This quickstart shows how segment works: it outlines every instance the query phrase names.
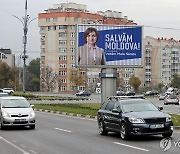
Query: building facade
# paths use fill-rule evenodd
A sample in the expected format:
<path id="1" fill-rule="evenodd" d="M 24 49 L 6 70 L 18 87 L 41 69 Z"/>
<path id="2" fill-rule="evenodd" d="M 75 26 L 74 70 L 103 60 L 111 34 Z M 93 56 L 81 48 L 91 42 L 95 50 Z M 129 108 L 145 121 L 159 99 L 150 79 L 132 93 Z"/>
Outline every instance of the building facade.
<path id="1" fill-rule="evenodd" d="M 151 89 L 157 86 L 161 83 L 162 85 L 167 86 L 168 86 L 171 81 L 172 80 L 175 73 L 180 75 L 180 41 L 174 40 L 173 38 L 169 39 L 163 38 L 155 38 L 148 36 L 146 36 L 144 40 L 143 63 L 143 68 L 135 70 L 135 74 L 140 78 L 142 82 L 142 86 L 148 87 Z"/>
<path id="2" fill-rule="evenodd" d="M 43 78 L 44 74 L 44 67 L 49 66 L 57 76 L 58 80 L 57 84 L 53 87 L 53 92 L 71 92 L 75 90 L 74 87 L 76 86 L 71 82 L 70 77 L 74 70 L 78 70 L 80 74 L 79 77 L 84 79 L 84 83 L 79 86 L 77 90 L 92 89 L 93 91 L 96 86 L 96 83 L 99 83 L 99 75 L 100 69 L 95 69 L 75 68 L 75 62 L 76 30 L 76 24 L 103 24 L 126 25 L 137 25 L 132 20 L 128 20 L 126 16 L 122 17 L 122 13 L 120 12 L 108 10 L 104 12 L 100 11 L 95 13 L 92 13 L 87 10 L 85 5 L 73 3 L 63 3 L 58 5 L 54 5 L 53 8 L 47 9 L 45 13 L 39 13 L 38 18 L 38 26 L 40 27 L 41 45 L 40 63 L 41 73 L 41 79 Z M 43 80 L 41 80 L 41 87 L 41 91 L 46 91 L 46 86 L 43 86 Z"/>
<path id="3" fill-rule="evenodd" d="M 13 54 L 12 53 L 11 49 L 5 49 L 1 48 L 0 51 L 0 61 L 7 63 L 10 68 L 11 66 L 11 68 L 15 67 L 15 55 Z"/>

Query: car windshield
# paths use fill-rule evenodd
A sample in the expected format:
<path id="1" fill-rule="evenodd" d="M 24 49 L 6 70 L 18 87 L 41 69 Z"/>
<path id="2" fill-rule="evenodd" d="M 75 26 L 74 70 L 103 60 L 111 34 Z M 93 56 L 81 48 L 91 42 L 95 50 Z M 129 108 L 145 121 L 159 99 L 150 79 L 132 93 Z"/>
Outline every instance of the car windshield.
<path id="1" fill-rule="evenodd" d="M 177 97 L 173 95 L 169 96 L 169 99 L 177 99 Z"/>
<path id="2" fill-rule="evenodd" d="M 3 100 L 2 101 L 2 108 L 29 108 L 30 106 L 30 104 L 26 101 L 28 100 L 22 99 L 5 99 Z"/>
<path id="3" fill-rule="evenodd" d="M 139 102 L 135 103 L 133 102 L 131 103 L 126 103 L 122 104 L 122 108 L 123 112 L 135 112 L 150 111 L 157 111 L 158 110 L 152 103 L 148 102 Z"/>

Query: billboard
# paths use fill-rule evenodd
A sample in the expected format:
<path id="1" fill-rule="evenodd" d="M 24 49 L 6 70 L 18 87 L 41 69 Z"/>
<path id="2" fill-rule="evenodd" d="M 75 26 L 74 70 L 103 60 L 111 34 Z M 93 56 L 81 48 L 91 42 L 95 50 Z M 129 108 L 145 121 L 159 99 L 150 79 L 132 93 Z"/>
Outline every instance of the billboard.
<path id="1" fill-rule="evenodd" d="M 77 36 L 76 59 L 76 66 L 79 67 L 99 67 L 103 68 L 112 67 L 112 68 L 117 67 L 142 67 L 142 47 L 143 49 L 142 42 L 143 37 L 142 35 L 143 27 L 141 26 L 124 26 L 120 25 L 116 26 L 112 25 L 91 25 L 87 24 L 89 25 L 77 25 Z"/>

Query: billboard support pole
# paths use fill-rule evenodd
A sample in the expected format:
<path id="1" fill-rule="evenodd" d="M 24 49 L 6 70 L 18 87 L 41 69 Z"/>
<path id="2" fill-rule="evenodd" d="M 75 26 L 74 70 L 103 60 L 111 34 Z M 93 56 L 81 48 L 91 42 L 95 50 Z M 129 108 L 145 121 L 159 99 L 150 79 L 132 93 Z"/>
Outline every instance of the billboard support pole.
<path id="1" fill-rule="evenodd" d="M 101 78 L 102 87 L 101 98 L 101 104 L 103 104 L 106 100 L 107 102 L 107 97 L 112 96 L 116 96 L 116 82 L 117 78 L 119 75 L 117 72 L 117 68 L 103 68 L 102 67 L 101 72 L 99 75 Z"/>

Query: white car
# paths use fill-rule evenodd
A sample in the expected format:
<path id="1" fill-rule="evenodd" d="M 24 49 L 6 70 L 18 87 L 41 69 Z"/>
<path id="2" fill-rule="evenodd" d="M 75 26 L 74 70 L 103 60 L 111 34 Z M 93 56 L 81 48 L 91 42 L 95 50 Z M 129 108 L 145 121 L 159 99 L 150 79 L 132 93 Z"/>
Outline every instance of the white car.
<path id="1" fill-rule="evenodd" d="M 14 90 L 11 88 L 4 88 L 2 89 L 3 93 L 7 93 L 10 94 L 14 93 Z"/>
<path id="2" fill-rule="evenodd" d="M 11 96 L 7 96 L 5 97 L 0 97 L 0 121 L 1 129 L 4 129 L 5 127 L 14 126 L 29 126 L 30 129 L 35 129 L 35 120 L 36 118 L 35 113 L 32 107 L 28 101 L 23 97 Z"/>

